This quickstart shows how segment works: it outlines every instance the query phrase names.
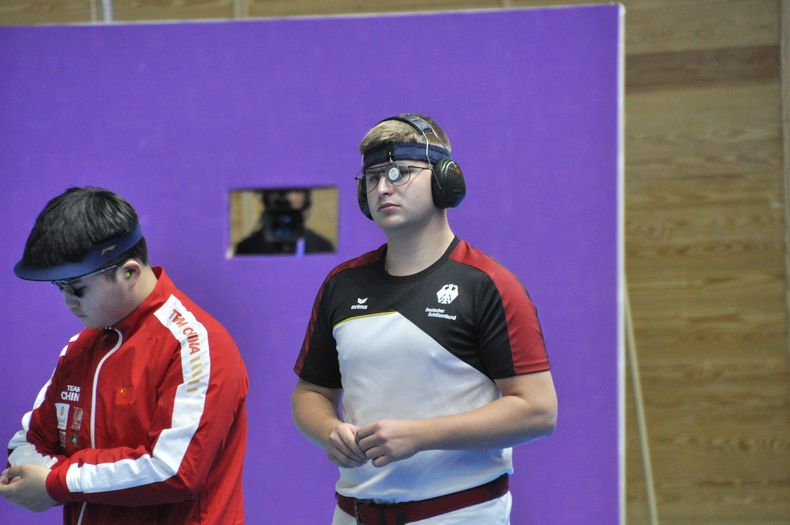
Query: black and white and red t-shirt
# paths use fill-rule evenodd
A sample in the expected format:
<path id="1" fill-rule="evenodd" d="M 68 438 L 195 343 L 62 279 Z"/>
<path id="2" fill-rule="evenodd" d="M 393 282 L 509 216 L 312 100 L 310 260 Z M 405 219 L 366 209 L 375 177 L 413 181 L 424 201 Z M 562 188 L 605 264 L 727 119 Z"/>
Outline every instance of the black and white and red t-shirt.
<path id="1" fill-rule="evenodd" d="M 336 267 L 326 278 L 316 298 L 304 343 L 294 369 L 302 380 L 324 387 L 343 390 L 343 419 L 360 427 L 384 419 L 424 419 L 469 411 L 493 402 L 501 395 L 493 380 L 549 370 L 549 363 L 535 309 L 523 286 L 513 274 L 485 254 L 456 238 L 438 261 L 418 274 L 402 277 L 390 276 L 383 267 L 386 245 Z M 336 491 L 347 496 L 391 502 L 421 500 L 480 485 L 512 470 L 511 449 L 463 451 L 429 450 L 381 468 L 368 464 L 352 469 L 342 468 Z"/>

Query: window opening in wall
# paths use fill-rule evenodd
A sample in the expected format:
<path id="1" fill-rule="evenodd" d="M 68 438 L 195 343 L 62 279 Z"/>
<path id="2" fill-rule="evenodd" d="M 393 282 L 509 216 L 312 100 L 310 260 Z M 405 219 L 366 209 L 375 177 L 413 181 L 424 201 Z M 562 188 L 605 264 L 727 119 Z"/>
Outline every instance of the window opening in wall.
<path id="1" fill-rule="evenodd" d="M 228 257 L 282 255 L 300 256 L 320 253 L 333 253 L 337 248 L 337 187 L 292 187 L 288 188 L 257 188 L 229 191 L 231 241 L 228 250 Z"/>

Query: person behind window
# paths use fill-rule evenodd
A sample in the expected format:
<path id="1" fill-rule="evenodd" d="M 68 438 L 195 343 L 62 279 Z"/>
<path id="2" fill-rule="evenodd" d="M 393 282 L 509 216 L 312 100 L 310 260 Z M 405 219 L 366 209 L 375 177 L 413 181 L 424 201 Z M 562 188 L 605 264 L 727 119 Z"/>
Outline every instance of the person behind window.
<path id="1" fill-rule="evenodd" d="M 277 254 L 300 255 L 307 253 L 334 252 L 334 246 L 329 240 L 304 225 L 312 203 L 311 190 L 307 188 L 286 189 L 264 190 L 259 193 L 264 207 L 259 227 L 236 245 L 235 255 Z"/>

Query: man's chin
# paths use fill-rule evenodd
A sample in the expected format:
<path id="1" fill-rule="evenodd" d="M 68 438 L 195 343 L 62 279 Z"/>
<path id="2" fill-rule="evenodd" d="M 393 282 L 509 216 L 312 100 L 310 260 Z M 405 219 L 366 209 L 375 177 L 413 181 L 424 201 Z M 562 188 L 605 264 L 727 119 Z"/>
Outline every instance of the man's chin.
<path id="1" fill-rule="evenodd" d="M 104 326 L 84 316 L 77 316 L 78 318 L 85 328 L 90 329 L 95 329 Z"/>

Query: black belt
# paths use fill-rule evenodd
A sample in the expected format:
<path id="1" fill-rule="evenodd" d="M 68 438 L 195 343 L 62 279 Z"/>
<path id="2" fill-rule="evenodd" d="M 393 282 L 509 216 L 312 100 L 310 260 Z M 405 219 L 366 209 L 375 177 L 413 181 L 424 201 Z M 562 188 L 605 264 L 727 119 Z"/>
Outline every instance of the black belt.
<path id="1" fill-rule="evenodd" d="M 508 475 L 504 474 L 498 478 L 483 485 L 453 493 L 424 500 L 389 504 L 378 504 L 368 500 L 361 500 L 341 495 L 336 493 L 337 502 L 341 510 L 356 518 L 358 525 L 400 525 L 433 517 L 491 500 L 502 496 L 508 492 Z"/>

